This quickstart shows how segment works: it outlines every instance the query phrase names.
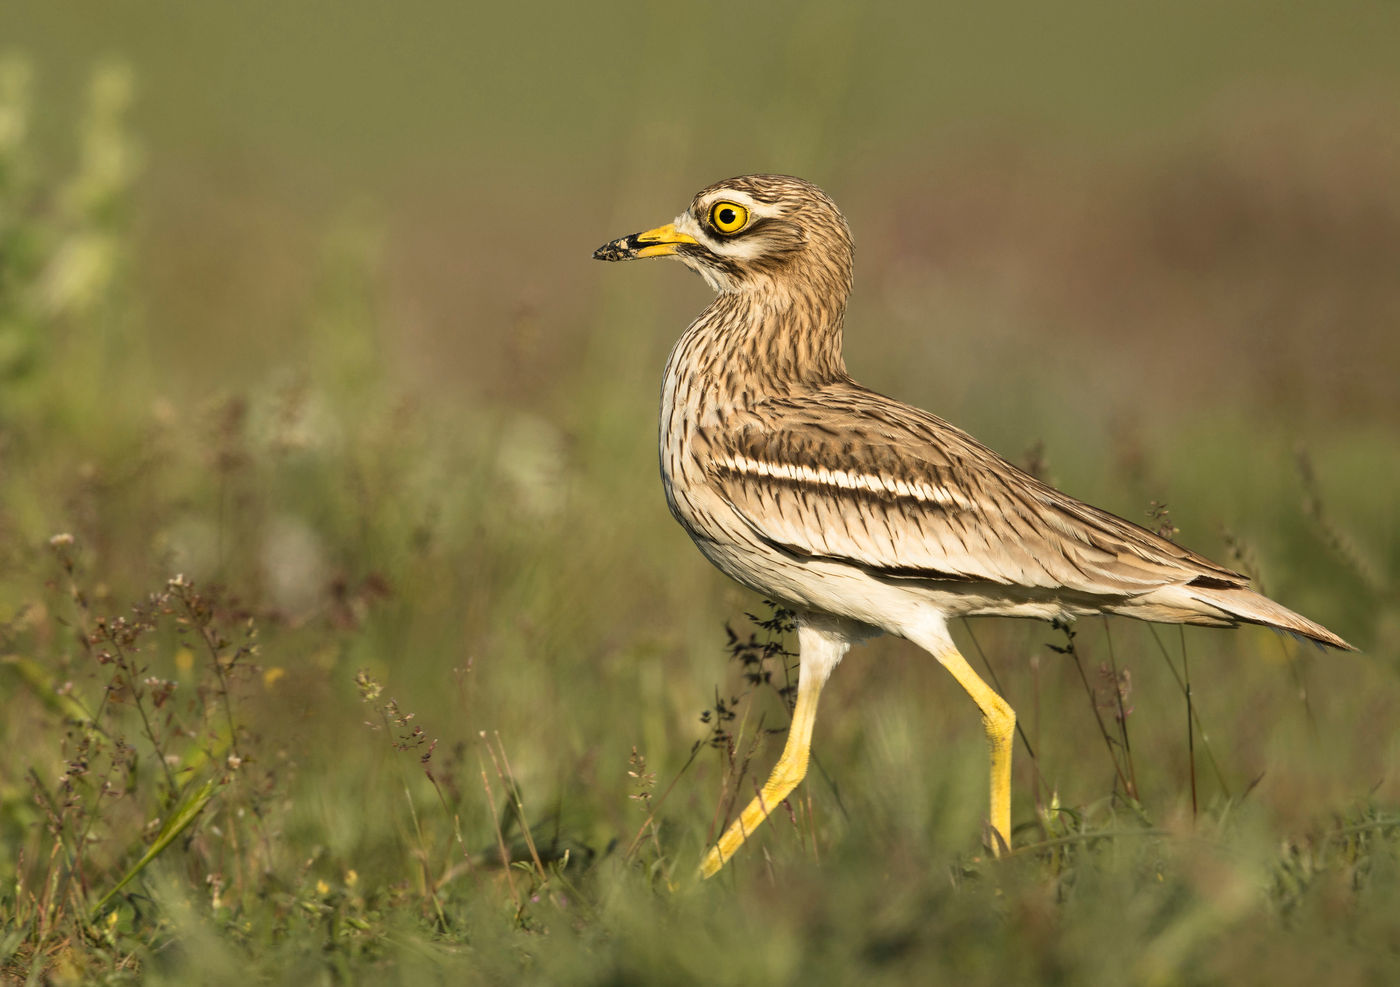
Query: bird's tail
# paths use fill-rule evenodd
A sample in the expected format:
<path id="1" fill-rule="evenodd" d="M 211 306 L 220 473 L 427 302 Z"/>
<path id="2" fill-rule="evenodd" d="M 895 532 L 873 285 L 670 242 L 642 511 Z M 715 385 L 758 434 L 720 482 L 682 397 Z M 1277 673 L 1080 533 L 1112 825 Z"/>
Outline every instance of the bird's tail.
<path id="1" fill-rule="evenodd" d="M 1208 588 L 1186 585 L 1178 588 L 1198 603 L 1220 612 L 1231 622 L 1240 621 L 1262 625 L 1291 633 L 1340 650 L 1353 651 L 1357 649 L 1324 627 L 1282 606 L 1261 594 L 1245 588 Z"/>

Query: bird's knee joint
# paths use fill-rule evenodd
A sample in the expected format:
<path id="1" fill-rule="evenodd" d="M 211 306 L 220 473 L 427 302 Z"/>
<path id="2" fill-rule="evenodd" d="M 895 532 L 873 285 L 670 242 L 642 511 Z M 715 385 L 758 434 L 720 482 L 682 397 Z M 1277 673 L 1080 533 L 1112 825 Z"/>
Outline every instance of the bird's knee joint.
<path id="1" fill-rule="evenodd" d="M 1016 720 L 1015 710 L 1003 701 L 999 704 L 992 706 L 984 711 L 983 718 L 984 727 L 989 737 L 996 738 L 1003 738 L 1008 736 L 1014 731 Z"/>

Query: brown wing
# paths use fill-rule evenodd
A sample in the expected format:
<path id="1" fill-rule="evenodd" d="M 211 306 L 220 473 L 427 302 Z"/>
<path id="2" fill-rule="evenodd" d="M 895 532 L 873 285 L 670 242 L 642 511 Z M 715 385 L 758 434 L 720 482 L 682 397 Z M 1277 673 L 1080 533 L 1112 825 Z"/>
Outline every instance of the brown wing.
<path id="1" fill-rule="evenodd" d="M 1025 474 L 962 431 L 929 414 L 853 385 L 842 383 L 799 401 L 769 401 L 752 410 L 743 427 L 710 439 L 710 480 L 756 535 L 794 554 L 840 560 L 886 577 L 981 581 L 1118 597 L 1137 595 L 1171 583 L 1223 588 L 1248 585 L 1245 578 L 1125 520 L 1067 496 Z"/>

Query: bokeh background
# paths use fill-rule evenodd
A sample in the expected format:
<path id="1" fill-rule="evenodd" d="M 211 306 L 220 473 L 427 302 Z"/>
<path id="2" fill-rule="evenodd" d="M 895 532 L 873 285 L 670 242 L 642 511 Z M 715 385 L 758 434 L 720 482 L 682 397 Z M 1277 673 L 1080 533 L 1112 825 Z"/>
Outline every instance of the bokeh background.
<path id="1" fill-rule="evenodd" d="M 0 779 L 16 917 L 53 839 L 33 779 L 64 776 L 78 740 L 52 690 L 110 694 L 108 673 L 79 642 L 99 614 L 122 615 L 178 571 L 214 595 L 229 626 L 253 619 L 262 648 L 238 698 L 259 783 L 208 807 L 174 860 L 141 874 L 170 942 L 198 938 L 213 975 L 240 976 L 248 943 L 286 968 L 325 970 L 301 926 L 232 935 L 268 898 L 265 875 L 303 906 L 325 884 L 373 930 L 332 939 L 347 969 L 458 971 L 449 945 L 469 939 L 489 977 L 810 976 L 814 937 L 844 977 L 979 970 L 991 976 L 1237 977 L 1273 956 L 1282 983 L 1313 969 L 1280 944 L 1294 871 L 1277 846 L 1333 847 L 1317 828 L 1395 812 L 1400 706 L 1400 6 L 1386 2 L 1039 4 L 266 2 L 9 3 L 0 19 L 0 603 L 8 757 Z M 703 184 L 755 170 L 795 173 L 821 184 L 847 212 L 858 246 L 846 357 L 856 379 L 946 417 L 1067 490 L 1253 574 L 1268 592 L 1364 648 L 1362 656 L 1311 653 L 1251 629 L 1230 633 L 1085 622 L 1076 641 L 1087 669 L 1129 668 L 1141 824 L 1177 834 L 1247 816 L 1229 850 L 1171 843 L 1160 852 L 1176 904 L 1135 914 L 1111 947 L 1096 938 L 1153 871 L 1136 857 L 1076 899 L 1041 870 L 968 878 L 985 797 L 980 733 L 968 703 L 923 656 L 892 640 L 853 653 L 824 698 L 807 824 L 776 823 L 739 874 L 740 895 L 651 910 L 645 881 L 682 881 L 724 795 L 725 759 L 699 715 L 732 693 L 780 730 L 783 709 L 727 660 L 725 623 L 746 638 L 762 602 L 709 569 L 666 513 L 655 469 L 655 401 L 667 349 L 708 294 L 679 264 L 597 265 L 589 255 L 603 241 L 671 219 Z M 1037 624 L 979 621 L 957 631 L 992 663 L 1038 754 L 1018 750 L 1017 821 L 1027 838 L 1056 838 L 1053 803 L 1108 831 L 1125 819 L 1113 755 L 1059 632 Z M 1369 885 L 1324 855 L 1296 871 L 1314 953 L 1366 976 L 1396 959 L 1396 932 L 1379 917 L 1360 960 L 1345 948 Z M 533 918 L 489 868 L 504 788 L 482 791 L 487 752 L 508 753 L 525 818 L 573 869 L 543 876 Z M 363 669 L 437 742 L 435 788 L 365 722 Z M 140 857 L 161 807 L 143 804 L 133 768 L 128 813 L 96 822 L 111 879 Z M 142 954 L 153 934 L 134 907 L 97 965 L 139 955 L 148 975 L 183 976 L 182 953 Z M 5 941 L 16 970 L 55 970 L 56 940 L 40 908 Z M 141 659 L 193 695 L 200 679 L 171 632 L 155 632 Z M 235 807 L 257 804 L 264 850 L 255 858 L 216 848 Z M 654 844 L 627 852 L 653 803 L 635 799 L 640 775 L 667 791 Z M 1186 652 L 1199 725 L 1189 739 L 1176 671 Z M 1214 766 L 1192 775 L 1190 745 L 1205 742 Z M 208 900 L 208 873 L 247 897 Z M 436 933 L 384 923 L 423 912 Z M 761 777 L 778 746 L 771 739 L 750 770 Z"/>

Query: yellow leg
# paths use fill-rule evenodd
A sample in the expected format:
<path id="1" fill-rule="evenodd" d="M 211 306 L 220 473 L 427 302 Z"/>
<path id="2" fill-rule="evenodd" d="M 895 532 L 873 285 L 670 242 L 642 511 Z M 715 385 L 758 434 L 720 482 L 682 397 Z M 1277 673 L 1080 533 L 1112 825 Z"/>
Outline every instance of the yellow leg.
<path id="1" fill-rule="evenodd" d="M 805 615 L 799 617 L 798 626 L 800 660 L 798 694 L 785 747 L 767 782 L 760 793 L 728 828 L 719 841 L 707 854 L 701 866 L 701 875 L 707 879 L 718 872 L 749 836 L 804 778 L 808 767 L 810 746 L 819 695 L 831 671 L 850 647 L 852 636 L 835 622 Z"/>
<path id="2" fill-rule="evenodd" d="M 1012 751 L 1016 716 L 1011 706 L 986 684 L 967 662 L 944 632 L 945 641 L 933 653 L 970 695 L 981 711 L 990 750 L 990 823 L 993 830 L 992 849 L 997 856 L 1010 848 L 1010 791 Z"/>

